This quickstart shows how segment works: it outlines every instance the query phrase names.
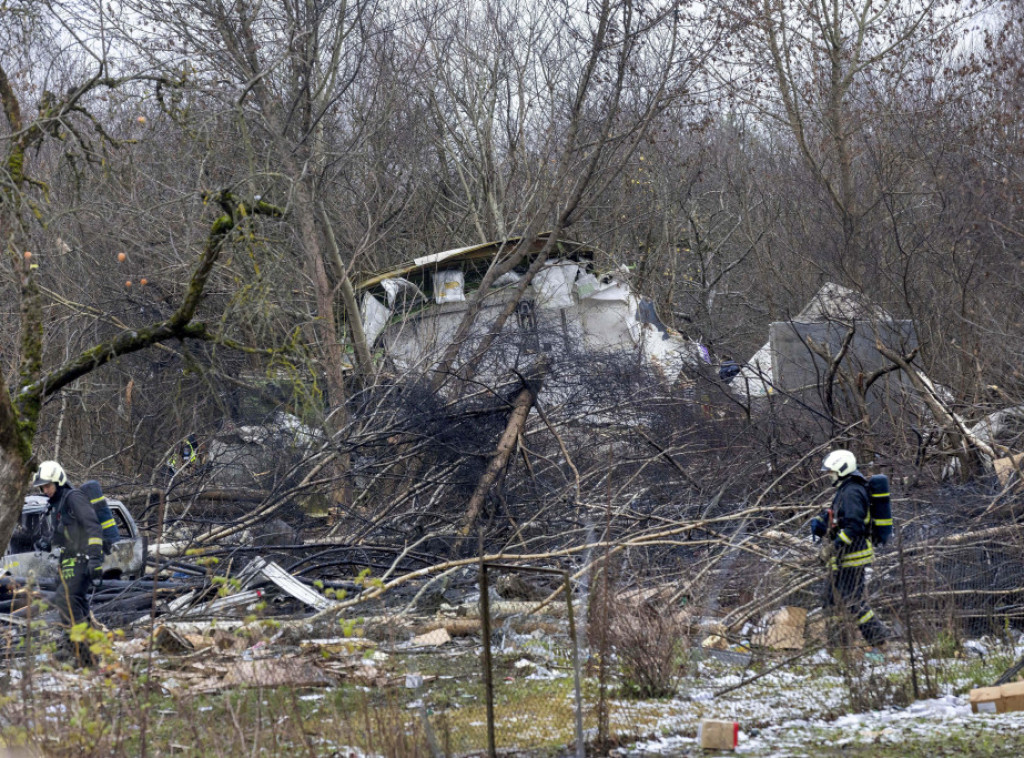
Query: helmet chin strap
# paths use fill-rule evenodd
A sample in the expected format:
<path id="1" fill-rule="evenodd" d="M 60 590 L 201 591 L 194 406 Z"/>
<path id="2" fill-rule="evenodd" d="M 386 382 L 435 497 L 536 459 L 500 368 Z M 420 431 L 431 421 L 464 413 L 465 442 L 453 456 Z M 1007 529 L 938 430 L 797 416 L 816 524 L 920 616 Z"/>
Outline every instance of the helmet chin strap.
<path id="1" fill-rule="evenodd" d="M 840 477 L 838 473 L 834 471 L 829 471 L 828 474 L 830 481 L 832 485 L 836 485 L 839 481 Z"/>

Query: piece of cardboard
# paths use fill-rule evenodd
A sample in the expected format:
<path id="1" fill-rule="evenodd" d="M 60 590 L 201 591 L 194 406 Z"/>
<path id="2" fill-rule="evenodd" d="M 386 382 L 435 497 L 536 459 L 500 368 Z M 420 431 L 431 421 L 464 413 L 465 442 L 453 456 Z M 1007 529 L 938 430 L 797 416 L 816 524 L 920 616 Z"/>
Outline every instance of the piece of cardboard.
<path id="1" fill-rule="evenodd" d="M 434 630 L 418 636 L 414 637 L 411 641 L 412 646 L 418 647 L 429 646 L 441 646 L 451 641 L 451 636 L 443 626 Z"/>
<path id="2" fill-rule="evenodd" d="M 756 635 L 753 641 L 757 645 L 778 650 L 791 650 L 802 649 L 804 645 L 804 631 L 806 623 L 807 609 L 791 606 L 787 606 L 774 613 L 768 620 L 766 629 L 762 634 Z"/>
<path id="3" fill-rule="evenodd" d="M 308 662 L 297 659 L 259 659 L 250 661 L 238 661 L 231 664 L 221 684 L 224 687 L 238 686 L 269 687 L 285 686 L 294 687 L 305 687 L 328 686 L 337 683 L 332 676 Z"/>
<path id="4" fill-rule="evenodd" d="M 725 650 L 729 648 L 729 641 L 724 636 L 716 635 L 709 635 L 702 641 L 701 646 L 706 649 Z"/>
<path id="5" fill-rule="evenodd" d="M 999 687 L 1002 707 L 998 712 L 1003 712 L 1024 711 L 1024 682 L 1019 681 L 1003 685 Z"/>
<path id="6" fill-rule="evenodd" d="M 1002 712 L 1000 708 L 1002 697 L 1001 687 L 984 687 L 970 690 L 969 697 L 972 713 L 998 713 Z"/>
<path id="7" fill-rule="evenodd" d="M 1024 464 L 1024 452 L 994 460 L 992 466 L 1001 486 L 1006 487 L 1010 480 L 1011 475 L 1015 473 L 1020 473 Z"/>
<path id="8" fill-rule="evenodd" d="M 738 744 L 739 726 L 737 722 L 720 720 L 704 719 L 699 723 L 697 739 L 702 749 L 719 750 L 734 750 Z"/>

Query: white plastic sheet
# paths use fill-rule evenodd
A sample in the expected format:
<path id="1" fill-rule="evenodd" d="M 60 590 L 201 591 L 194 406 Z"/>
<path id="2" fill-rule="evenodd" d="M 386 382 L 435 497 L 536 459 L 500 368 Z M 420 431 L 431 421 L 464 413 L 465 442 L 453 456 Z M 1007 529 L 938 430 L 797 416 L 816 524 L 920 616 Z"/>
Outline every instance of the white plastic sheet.
<path id="1" fill-rule="evenodd" d="M 368 346 L 372 345 L 387 323 L 392 312 L 371 294 L 367 292 L 364 294 L 362 308 L 362 325 Z"/>
<path id="2" fill-rule="evenodd" d="M 381 287 L 386 291 L 387 302 L 388 306 L 393 309 L 396 305 L 396 301 L 402 300 L 409 301 L 416 301 L 425 300 L 426 298 L 416 285 L 407 279 L 400 277 L 395 277 L 381 282 Z"/>
<path id="3" fill-rule="evenodd" d="M 577 293 L 581 300 L 590 297 L 601 288 L 601 284 L 595 275 L 588 273 L 583 273 L 578 276 L 576 283 Z"/>
<path id="4" fill-rule="evenodd" d="M 559 309 L 571 307 L 574 303 L 572 295 L 572 288 L 580 266 L 574 263 L 547 263 L 541 270 L 536 273 L 532 282 L 535 294 L 535 302 L 539 308 Z"/>
<path id="5" fill-rule="evenodd" d="M 464 276 L 462 270 L 444 270 L 435 272 L 433 276 L 434 294 L 435 302 L 439 304 L 454 302 L 461 302 L 465 301 L 464 288 Z"/>
<path id="6" fill-rule="evenodd" d="M 589 299 L 604 301 L 616 301 L 629 302 L 631 295 L 628 285 L 618 282 L 613 281 L 607 286 L 598 289 L 591 294 Z"/>

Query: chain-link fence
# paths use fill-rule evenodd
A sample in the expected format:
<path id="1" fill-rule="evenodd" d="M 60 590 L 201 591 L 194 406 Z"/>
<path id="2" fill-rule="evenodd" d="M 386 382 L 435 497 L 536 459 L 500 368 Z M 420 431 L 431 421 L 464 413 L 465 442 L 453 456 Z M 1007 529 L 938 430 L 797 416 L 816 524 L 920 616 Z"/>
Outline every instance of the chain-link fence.
<path id="1" fill-rule="evenodd" d="M 486 716 L 486 742 L 488 755 L 547 747 L 551 750 L 566 750 L 580 758 L 586 754 L 583 719 L 582 667 L 569 573 L 549 569 L 482 562 L 480 568 L 481 629 L 482 641 L 481 669 L 485 692 Z M 560 586 L 549 600 L 550 610 L 531 624 L 532 630 L 516 630 L 514 609 L 502 608 L 496 593 L 492 594 L 491 579 L 497 570 L 513 576 L 526 574 L 554 577 L 560 580 Z M 527 689 L 527 703 L 539 697 L 547 699 L 547 706 L 539 714 L 536 707 L 521 707 L 520 697 L 506 697 L 502 691 L 502 683 L 515 681 L 517 677 L 532 683 Z M 504 612 L 504 622 L 495 625 L 499 609 Z M 569 693 L 565 692 L 567 680 L 572 682 Z M 567 673 L 568 677 L 556 675 L 555 671 Z"/>
<path id="2" fill-rule="evenodd" d="M 601 754 L 625 735 L 640 736 L 656 728 L 645 713 L 653 702 L 672 702 L 701 687 L 701 661 L 712 660 L 735 671 L 736 685 L 813 661 L 839 665 L 849 703 L 865 709 L 935 694 L 940 681 L 949 681 L 940 659 L 968 639 L 1007 640 L 1009 651 L 1024 625 L 1024 563 L 1021 548 L 1024 530 L 1014 522 L 989 527 L 987 517 L 937 522 L 935 508 L 920 514 L 906 498 L 896 500 L 897 532 L 868 571 L 867 601 L 890 634 L 890 659 L 901 661 L 901 674 L 881 687 L 876 675 L 860 665 L 868 648 L 857 630 L 857 620 L 820 608 L 828 570 L 815 560 L 810 540 L 775 532 L 740 529 L 713 550 L 694 551 L 681 580 L 644 588 L 631 579 L 629 547 L 607 547 L 604 565 L 574 576 L 558 570 L 485 562 L 480 565 L 480 694 L 485 707 L 452 709 L 436 713 L 432 722 L 445 734 L 446 754 Z M 800 620 L 794 644 L 780 643 L 769 629 L 783 607 Z M 547 596 L 530 600 L 513 599 L 511 576 L 542 579 Z"/>

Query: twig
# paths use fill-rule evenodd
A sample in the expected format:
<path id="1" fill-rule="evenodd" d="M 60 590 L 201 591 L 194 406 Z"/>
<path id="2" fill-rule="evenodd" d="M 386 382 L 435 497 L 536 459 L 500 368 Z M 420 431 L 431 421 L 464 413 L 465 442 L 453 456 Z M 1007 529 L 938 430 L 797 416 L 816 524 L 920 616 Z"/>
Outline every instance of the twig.
<path id="1" fill-rule="evenodd" d="M 773 672 L 778 670 L 811 653 L 824 648 L 824 644 L 818 644 L 804 649 L 792 656 L 756 675 L 731 686 L 724 688 L 713 693 L 713 697 L 718 697 L 746 686 L 756 681 Z"/>

